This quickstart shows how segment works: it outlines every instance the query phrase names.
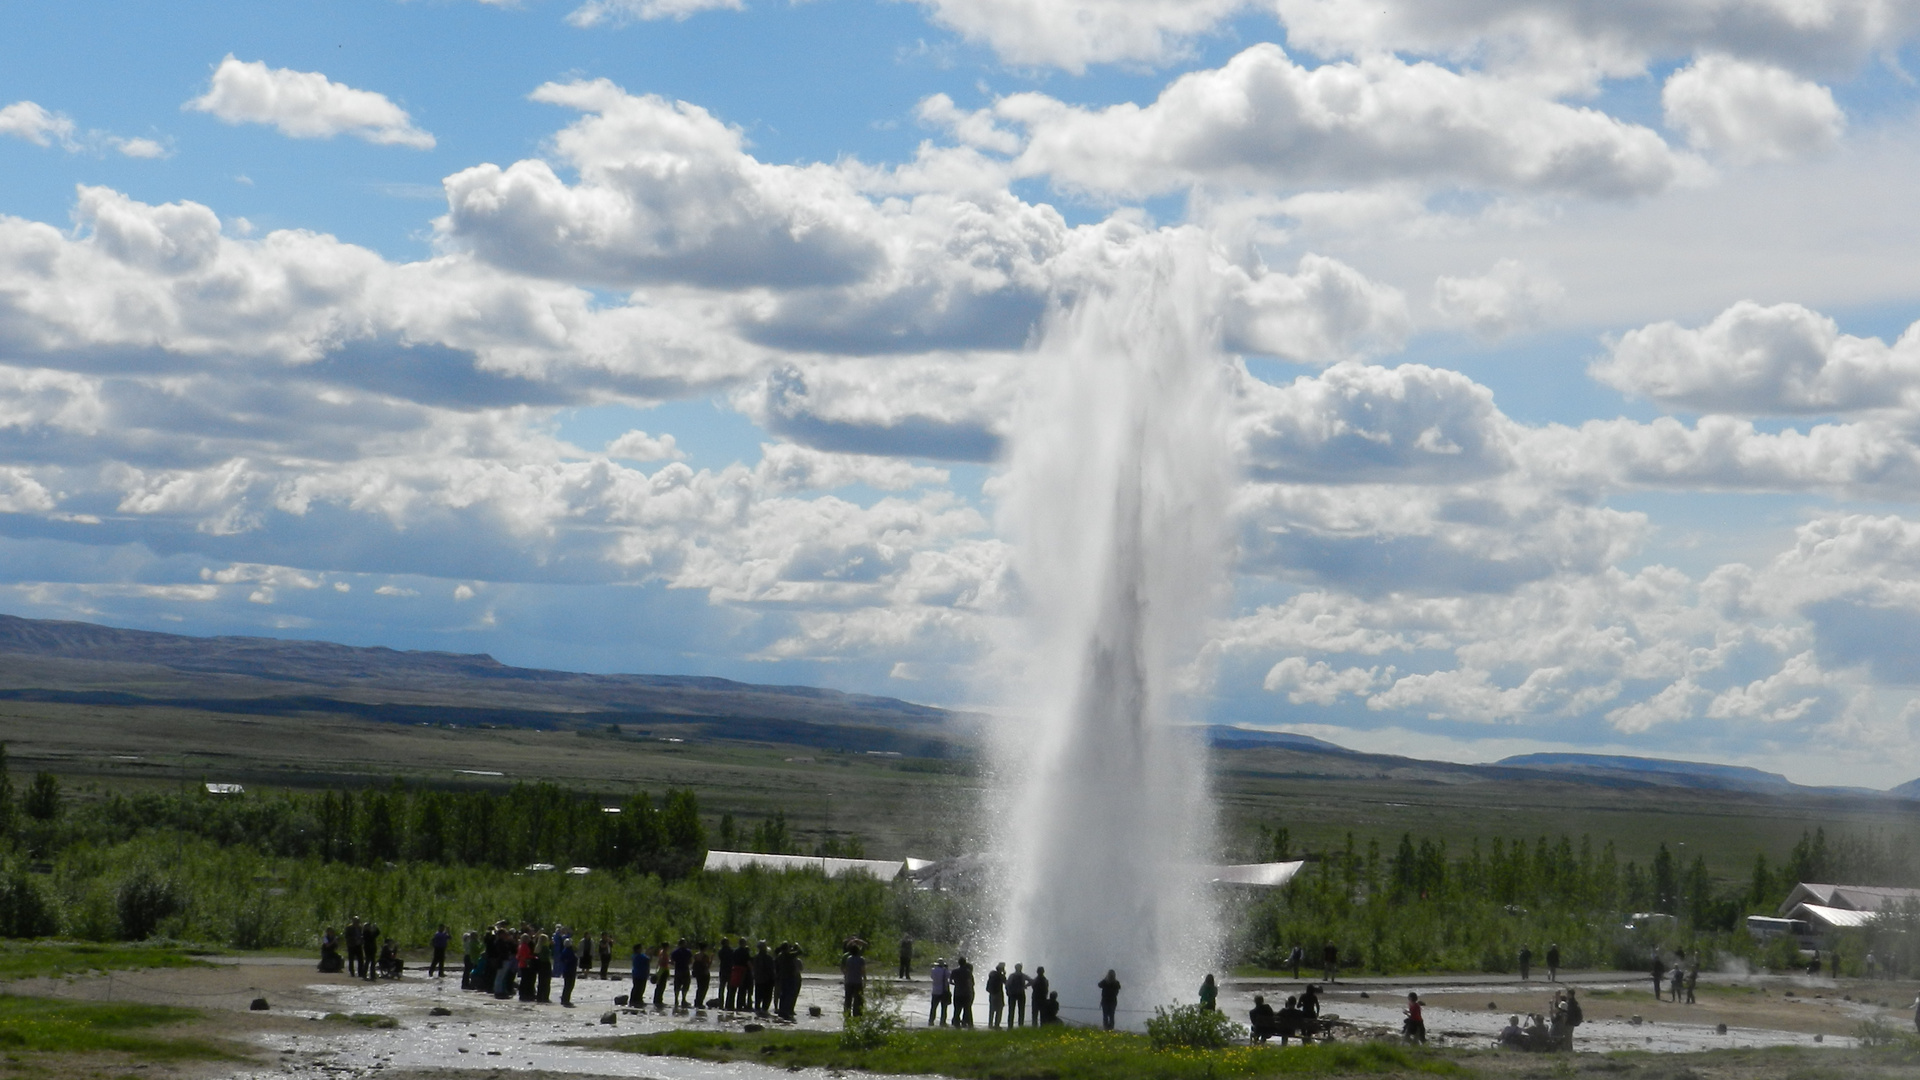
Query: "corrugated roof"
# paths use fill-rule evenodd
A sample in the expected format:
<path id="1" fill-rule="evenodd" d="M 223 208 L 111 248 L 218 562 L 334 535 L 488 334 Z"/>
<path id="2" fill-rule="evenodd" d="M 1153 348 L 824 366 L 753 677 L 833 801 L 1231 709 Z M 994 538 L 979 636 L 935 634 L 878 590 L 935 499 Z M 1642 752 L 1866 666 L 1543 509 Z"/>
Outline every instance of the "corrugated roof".
<path id="1" fill-rule="evenodd" d="M 1856 928 L 1868 925 L 1875 917 L 1874 912 L 1838 908 L 1812 904 L 1802 904 L 1795 909 L 1791 917 L 1805 920 L 1816 929 L 1835 929 Z"/>
<path id="2" fill-rule="evenodd" d="M 708 870 L 739 870 L 751 867 L 780 871 L 792 869 L 818 869 L 831 879 L 853 873 L 865 873 L 883 881 L 891 881 L 902 872 L 905 863 L 895 860 L 872 860 L 793 855 L 781 855 L 747 852 L 709 851 L 703 867 Z"/>
<path id="3" fill-rule="evenodd" d="M 1225 865 L 1212 868 L 1213 873 L 1210 879 L 1213 883 L 1275 888 L 1286 885 L 1304 866 L 1304 861 Z"/>
<path id="4" fill-rule="evenodd" d="M 1805 904 L 1860 911 L 1877 911 L 1909 901 L 1920 902 L 1920 889 L 1907 888 L 1799 882 L 1778 909 L 1778 913 L 1783 916 Z"/>

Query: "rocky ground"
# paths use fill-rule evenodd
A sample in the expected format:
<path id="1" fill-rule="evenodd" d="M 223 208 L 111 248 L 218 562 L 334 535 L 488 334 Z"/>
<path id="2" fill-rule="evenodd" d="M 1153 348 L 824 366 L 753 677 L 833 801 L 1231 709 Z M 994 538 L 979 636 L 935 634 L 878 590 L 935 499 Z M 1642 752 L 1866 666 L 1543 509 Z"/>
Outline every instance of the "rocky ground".
<path id="1" fill-rule="evenodd" d="M 189 1080 L 213 1076 L 467 1080 L 498 1074 L 529 1080 L 551 1077 L 648 1077 L 663 1080 L 739 1080 L 787 1073 L 749 1065 L 717 1065 L 562 1045 L 557 1041 L 694 1026 L 710 1029 L 738 1028 L 755 1020 L 744 1014 L 620 1010 L 612 1000 L 628 988 L 622 981 L 583 980 L 575 991 L 576 1008 L 499 1001 L 414 972 L 399 982 L 372 983 L 316 973 L 309 961 L 249 956 L 201 968 L 145 971 L 14 982 L 12 993 L 188 1006 L 204 1011 L 193 1033 L 227 1040 L 255 1056 L 252 1064 L 136 1063 L 89 1057 L 39 1061 L 0 1071 L 55 1078 L 128 1075 Z M 1570 1057 L 1488 1052 L 1507 1015 L 1545 1010 L 1553 988 L 1545 982 L 1474 976 L 1343 982 L 1326 989 L 1323 1010 L 1351 1024 L 1350 1038 L 1397 1031 L 1407 990 L 1421 992 L 1432 1043 L 1460 1051 L 1467 1067 L 1493 1076 L 1584 1075 L 1733 1077 L 1913 1075 L 1871 1067 L 1850 1050 L 1861 1021 L 1873 1018 L 1910 1031 L 1914 985 L 1724 975 L 1703 981 L 1696 1006 L 1653 1001 L 1644 981 L 1611 973 L 1576 973 L 1562 977 L 1579 991 L 1588 1023 L 1580 1029 L 1580 1054 Z M 821 1031 L 838 1028 L 838 986 L 816 977 L 803 990 L 800 1026 Z M 1303 983 L 1230 979 L 1223 987 L 1222 1007 L 1242 1016 L 1257 992 L 1277 1003 Z M 924 982 L 905 989 L 905 1015 L 916 1020 Z M 1820 1051 L 1780 1057 L 1779 1046 Z M 266 1012 L 248 1009 L 256 997 L 268 1000 Z M 820 1006 L 821 1017 L 806 1017 L 807 1006 Z"/>

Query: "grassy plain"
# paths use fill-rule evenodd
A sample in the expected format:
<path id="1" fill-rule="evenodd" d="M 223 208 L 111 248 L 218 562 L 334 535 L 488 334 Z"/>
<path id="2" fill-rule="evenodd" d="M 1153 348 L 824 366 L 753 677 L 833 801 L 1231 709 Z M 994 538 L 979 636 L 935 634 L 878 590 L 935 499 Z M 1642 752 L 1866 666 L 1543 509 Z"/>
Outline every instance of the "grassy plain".
<path id="1" fill-rule="evenodd" d="M 381 782 L 389 778 L 446 787 L 485 787 L 538 779 L 605 794 L 695 787 L 711 826 L 725 812 L 746 823 L 783 810 L 803 845 L 857 834 L 874 857 L 938 857 L 975 849 L 974 814 L 987 789 L 970 759 L 892 757 L 851 750 L 726 740 L 671 741 L 632 733 L 406 725 L 328 714 L 254 716 L 180 708 L 0 701 L 0 740 L 7 742 L 17 776 L 45 768 L 60 776 L 74 794 L 222 781 L 290 788 Z M 1213 774 L 1226 829 L 1241 857 L 1254 858 L 1256 825 L 1287 826 L 1297 851 L 1338 847 L 1350 831 L 1361 848 L 1374 839 L 1390 850 L 1404 832 L 1466 844 L 1471 838 L 1587 835 L 1644 865 L 1662 842 L 1684 855 L 1704 854 L 1716 878 L 1743 879 L 1759 851 L 1776 860 L 1806 831 L 1910 830 L 1920 825 L 1920 803 L 1840 794 L 1765 795 L 1668 787 L 1617 787 L 1556 779 L 1490 779 L 1471 769 L 1359 755 L 1343 756 L 1274 749 L 1216 750 Z"/>
<path id="2" fill-rule="evenodd" d="M 871 1050 L 843 1049 L 836 1034 L 776 1031 L 748 1034 L 688 1031 L 579 1041 L 578 1045 L 611 1048 L 638 1054 L 685 1057 L 718 1062 L 758 1062 L 779 1067 L 942 1075 L 971 1080 L 1242 1080 L 1299 1076 L 1443 1076 L 1505 1078 L 1605 1077 L 1620 1080 L 1884 1080 L 1916 1076 L 1920 1052 L 1906 1043 L 1868 1050 L 1782 1048 L 1675 1054 L 1629 1052 L 1571 1057 L 1499 1051 L 1430 1050 L 1391 1042 L 1336 1043 L 1301 1047 L 1236 1047 L 1218 1051 L 1152 1050 L 1142 1036 L 1075 1029 L 1024 1029 L 1011 1032 L 911 1031 Z"/>
<path id="3" fill-rule="evenodd" d="M 243 1061 L 246 1056 L 236 1047 L 219 1040 L 176 1030 L 201 1018 L 197 1010 L 166 1006 L 121 1002 L 86 1002 L 0 994 L 0 1053 L 6 1075 L 71 1075 L 76 1065 L 133 1063 L 140 1069 L 149 1064 L 194 1061 Z"/>
<path id="4" fill-rule="evenodd" d="M 0 981 L 45 977 L 57 977 L 106 970 L 141 970 L 205 966 L 205 962 L 175 946 L 144 943 L 96 943 L 92 942 L 0 940 Z"/>
<path id="5" fill-rule="evenodd" d="M 1152 1050 L 1144 1036 L 1079 1028 L 1027 1028 L 1004 1032 L 917 1030 L 900 1033 L 877 1048 L 847 1049 L 835 1033 L 778 1031 L 744 1034 L 691 1031 L 580 1041 L 579 1045 L 609 1047 L 628 1052 L 726 1062 L 750 1061 L 788 1068 L 817 1068 L 911 1075 L 935 1074 L 969 1080 L 1185 1080 L 1237 1080 L 1273 1076 L 1326 1075 L 1471 1075 L 1466 1069 L 1439 1053 L 1385 1043 L 1327 1044 L 1286 1049 L 1246 1046 L 1214 1051 Z"/>

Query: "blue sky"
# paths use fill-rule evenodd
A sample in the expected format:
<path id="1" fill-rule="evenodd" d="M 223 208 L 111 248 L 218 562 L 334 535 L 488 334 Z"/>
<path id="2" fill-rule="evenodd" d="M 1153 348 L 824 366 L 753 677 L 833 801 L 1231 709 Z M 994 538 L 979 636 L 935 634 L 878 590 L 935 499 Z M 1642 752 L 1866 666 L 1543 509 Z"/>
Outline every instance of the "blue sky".
<path id="1" fill-rule="evenodd" d="M 1208 348 L 1234 375 L 1233 594 L 1207 629 L 1197 706 L 1216 721 L 1288 727 L 1352 745 L 1469 760 L 1560 747 L 1738 761 L 1818 782 L 1898 783 L 1918 775 L 1920 511 L 1920 281 L 1915 6 L 1886 0 L 1687 0 L 1597 8 L 1538 0 L 1442 5 L 1409 0 L 523 0 L 365 0 L 322 4 L 44 5 L 0 34 L 0 611 L 196 633 L 257 633 L 491 653 L 510 663 L 815 683 L 953 705 L 996 705 L 1004 628 L 1021 620 L 1023 555 L 1000 525 L 1009 446 L 1056 320 L 1114 285 L 1130 257 L 1177 233 L 1210 249 Z"/>

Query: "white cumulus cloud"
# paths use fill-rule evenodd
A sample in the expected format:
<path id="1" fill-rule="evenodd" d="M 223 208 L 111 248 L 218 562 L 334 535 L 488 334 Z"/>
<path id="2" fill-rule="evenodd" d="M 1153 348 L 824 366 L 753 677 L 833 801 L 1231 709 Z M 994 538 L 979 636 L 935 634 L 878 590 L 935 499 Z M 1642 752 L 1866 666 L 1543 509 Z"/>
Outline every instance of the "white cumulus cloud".
<path id="1" fill-rule="evenodd" d="M 1746 300 L 1730 306 L 1704 326 L 1692 330 L 1669 320 L 1626 332 L 1592 368 L 1592 374 L 1606 384 L 1665 405 L 1704 411 L 1749 415 L 1802 415 L 1913 407 L 1913 394 L 1920 389 L 1920 329 L 1911 328 L 1894 343 L 1842 334 L 1834 320 L 1798 304 L 1763 305 Z"/>
<path id="2" fill-rule="evenodd" d="M 686 455 L 678 449 L 674 435 L 666 434 L 656 437 L 635 428 L 624 433 L 608 443 L 605 452 L 609 457 L 642 462 L 665 460 L 683 460 Z"/>
<path id="3" fill-rule="evenodd" d="M 1127 199 L 1203 184 L 1232 189 L 1287 190 L 1406 181 L 1622 198 L 1658 192 L 1680 176 L 1686 163 L 1654 132 L 1596 110 L 1563 105 L 1511 81 L 1383 55 L 1307 68 L 1295 63 L 1278 45 L 1262 43 L 1244 50 L 1222 67 L 1180 75 L 1148 106 L 1129 103 L 1092 110 L 1034 92 L 1010 95 L 991 106 L 996 116 L 1023 129 L 1028 141 L 1011 164 L 1022 175 L 1046 176 L 1063 189 Z"/>
<path id="4" fill-rule="evenodd" d="M 1825 149 L 1838 141 L 1846 121 L 1830 90 L 1779 67 L 1717 55 L 1703 56 L 1668 78 L 1661 95 L 1667 126 L 1683 132 L 1691 146 L 1738 164 L 1787 159 Z"/>
<path id="5" fill-rule="evenodd" d="M 744 6 L 741 0 L 590 0 L 567 15 L 567 23 L 583 28 L 604 25 L 618 25 L 631 21 L 652 21 L 664 19 L 684 20 L 700 12 L 711 10 L 741 10 Z"/>
<path id="6" fill-rule="evenodd" d="M 74 132 L 74 122 L 64 115 L 50 111 L 32 101 L 22 100 L 0 108 L 0 135 L 11 136 L 42 146 L 49 146 L 55 143 L 72 144 Z"/>
<path id="7" fill-rule="evenodd" d="M 1092 64 L 1128 61 L 1158 63 L 1178 56 L 1190 38 L 1210 30 L 1222 20 L 1249 5 L 1249 0 L 921 0 L 938 22 L 959 32 L 965 38 L 988 45 L 1006 62 L 1020 66 L 1061 68 L 1078 74 Z"/>
<path id="8" fill-rule="evenodd" d="M 1469 277 L 1441 276 L 1435 280 L 1432 305 L 1445 323 L 1469 329 L 1484 339 L 1496 340 L 1540 324 L 1566 294 L 1564 288 L 1548 276 L 1514 259 L 1501 259 L 1485 274 Z"/>
<path id="9" fill-rule="evenodd" d="M 270 68 L 262 61 L 242 62 L 229 53 L 218 65 L 204 94 L 187 102 L 185 108 L 208 113 L 230 124 L 253 123 L 272 126 L 285 135 L 296 138 L 328 138 L 345 133 L 375 144 L 430 149 L 436 144 L 433 135 L 415 126 L 409 114 L 382 94 L 335 83 L 322 73 Z"/>

